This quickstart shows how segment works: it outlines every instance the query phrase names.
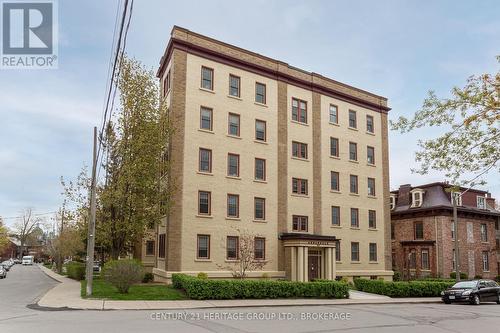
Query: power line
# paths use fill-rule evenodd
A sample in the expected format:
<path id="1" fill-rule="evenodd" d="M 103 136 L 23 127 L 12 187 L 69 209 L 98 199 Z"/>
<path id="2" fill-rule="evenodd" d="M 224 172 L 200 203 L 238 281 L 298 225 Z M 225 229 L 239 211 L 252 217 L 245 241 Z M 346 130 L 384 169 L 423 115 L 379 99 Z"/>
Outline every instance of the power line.
<path id="1" fill-rule="evenodd" d="M 13 219 L 19 219 L 24 217 L 22 216 L 17 216 L 5 217 L 1 217 L 0 215 L 0 217 L 2 220 Z M 31 215 L 33 216 L 40 216 L 52 214 L 57 213 L 57 211 L 53 211 L 51 212 L 42 213 L 36 214 Z"/>

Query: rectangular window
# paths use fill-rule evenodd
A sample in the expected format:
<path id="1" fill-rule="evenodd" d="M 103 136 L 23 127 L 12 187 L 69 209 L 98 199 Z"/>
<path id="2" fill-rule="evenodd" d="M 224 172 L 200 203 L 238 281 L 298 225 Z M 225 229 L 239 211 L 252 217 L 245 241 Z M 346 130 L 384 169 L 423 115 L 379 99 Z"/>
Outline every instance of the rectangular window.
<path id="1" fill-rule="evenodd" d="M 424 238 L 423 226 L 423 222 L 415 222 L 414 225 L 414 238 L 415 240 L 419 240 Z"/>
<path id="2" fill-rule="evenodd" d="M 487 251 L 483 251 L 482 254 L 483 271 L 489 271 L 489 253 Z"/>
<path id="3" fill-rule="evenodd" d="M 330 140 L 330 155 L 334 157 L 339 157 L 339 140 L 336 138 L 331 137 Z"/>
<path id="4" fill-rule="evenodd" d="M 154 252 L 155 248 L 155 242 L 152 240 L 147 240 L 146 243 L 146 254 L 147 256 L 151 256 L 155 254 Z"/>
<path id="5" fill-rule="evenodd" d="M 201 107 L 200 112 L 200 128 L 206 130 L 212 131 L 212 120 L 213 110 L 209 108 L 203 107 Z"/>
<path id="6" fill-rule="evenodd" d="M 201 215 L 210 215 L 211 213 L 211 192 L 203 191 L 199 191 L 198 196 L 198 203 L 199 201 L 198 208 L 198 214 Z"/>
<path id="7" fill-rule="evenodd" d="M 228 164 L 227 175 L 231 177 L 239 177 L 239 160 L 240 156 L 236 154 L 230 154 L 232 153 L 228 154 Z"/>
<path id="8" fill-rule="evenodd" d="M 334 124 L 338 124 L 338 107 L 335 105 L 330 104 L 329 109 L 329 122 Z"/>
<path id="9" fill-rule="evenodd" d="M 228 194 L 227 197 L 227 217 L 236 218 L 240 217 L 239 216 L 239 195 L 232 194 Z"/>
<path id="10" fill-rule="evenodd" d="M 292 156 L 295 157 L 305 159 L 307 159 L 308 154 L 307 151 L 307 144 L 294 141 L 292 141 Z"/>
<path id="11" fill-rule="evenodd" d="M 336 226 L 340 226 L 340 207 L 338 206 L 331 206 L 332 225 Z"/>
<path id="12" fill-rule="evenodd" d="M 331 171 L 331 190 L 334 191 L 340 191 L 339 180 L 339 172 Z"/>
<path id="13" fill-rule="evenodd" d="M 308 181 L 305 179 L 296 178 L 292 178 L 292 191 L 294 194 L 307 195 L 308 193 Z"/>
<path id="14" fill-rule="evenodd" d="M 422 249 L 421 252 L 421 268 L 424 270 L 430 270 L 429 254 L 429 250 L 427 249 Z"/>
<path id="15" fill-rule="evenodd" d="M 261 120 L 256 120 L 255 123 L 255 139 L 259 141 L 266 141 L 266 122 Z"/>
<path id="16" fill-rule="evenodd" d="M 229 113 L 228 118 L 228 134 L 234 136 L 240 136 L 240 115 L 232 113 Z"/>
<path id="17" fill-rule="evenodd" d="M 359 260 L 359 243 L 357 242 L 351 242 L 351 261 L 358 262 Z"/>
<path id="18" fill-rule="evenodd" d="M 357 122 L 356 111 L 350 110 L 349 111 L 349 127 L 352 128 L 357 128 Z"/>
<path id="19" fill-rule="evenodd" d="M 374 121 L 373 116 L 367 115 L 366 118 L 366 131 L 370 133 L 374 133 Z"/>
<path id="20" fill-rule="evenodd" d="M 265 159 L 255 158 L 255 179 L 258 180 L 265 181 L 266 179 L 266 161 Z"/>
<path id="21" fill-rule="evenodd" d="M 375 164 L 375 155 L 374 148 L 369 146 L 367 146 L 367 163 L 373 165 Z"/>
<path id="22" fill-rule="evenodd" d="M 259 260 L 265 260 L 265 238 L 259 237 L 255 237 L 254 240 L 254 259 Z"/>
<path id="23" fill-rule="evenodd" d="M 209 259 L 210 257 L 210 236 L 208 235 L 197 235 L 197 259 Z"/>
<path id="24" fill-rule="evenodd" d="M 229 260 L 235 260 L 239 259 L 238 253 L 239 251 L 239 238 L 235 236 L 229 236 L 227 237 L 226 246 L 226 259 Z"/>
<path id="25" fill-rule="evenodd" d="M 338 241 L 336 241 L 335 253 L 336 261 L 341 261 L 341 253 L 340 242 Z"/>
<path id="26" fill-rule="evenodd" d="M 477 196 L 477 208 L 482 209 L 486 209 L 486 206 L 485 197 L 479 196 Z"/>
<path id="27" fill-rule="evenodd" d="M 374 210 L 369 210 L 368 212 L 368 216 L 369 228 L 374 229 L 376 229 L 376 211 Z"/>
<path id="28" fill-rule="evenodd" d="M 481 224 L 480 226 L 481 240 L 482 242 L 486 242 L 488 241 L 487 226 L 486 224 Z"/>
<path id="29" fill-rule="evenodd" d="M 350 209 L 351 213 L 351 227 L 355 228 L 359 228 L 359 209 L 357 208 L 352 208 Z"/>
<path id="30" fill-rule="evenodd" d="M 158 256 L 160 258 L 165 258 L 165 249 L 166 251 L 165 244 L 165 236 L 167 236 L 163 233 L 164 234 L 159 234 L 159 238 L 158 243 L 159 243 Z"/>
<path id="31" fill-rule="evenodd" d="M 358 176 L 356 175 L 350 175 L 350 193 L 357 194 L 358 192 Z"/>
<path id="32" fill-rule="evenodd" d="M 213 90 L 213 69 L 206 67 L 202 66 L 201 73 L 201 87 L 204 89 Z"/>
<path id="33" fill-rule="evenodd" d="M 261 83 L 256 82 L 255 89 L 255 102 L 263 104 L 266 104 L 266 85 Z"/>
<path id="34" fill-rule="evenodd" d="M 164 77 L 163 86 L 163 94 L 165 97 L 170 89 L 170 70 L 169 70 L 165 78 Z"/>
<path id="35" fill-rule="evenodd" d="M 255 197 L 254 200 L 254 219 L 257 220 L 265 220 L 265 198 L 261 198 Z"/>
<path id="36" fill-rule="evenodd" d="M 416 269 L 416 251 L 415 249 L 411 249 L 410 251 L 409 258 L 409 268 L 412 269 Z"/>
<path id="37" fill-rule="evenodd" d="M 211 173 L 212 171 L 212 150 L 208 149 L 200 148 L 199 151 L 199 171 L 202 172 L 206 172 Z"/>
<path id="38" fill-rule="evenodd" d="M 307 232 L 308 230 L 308 217 L 306 216 L 293 215 L 292 218 L 292 230 L 295 231 L 303 231 Z"/>
<path id="39" fill-rule="evenodd" d="M 368 195 L 373 196 L 377 195 L 376 194 L 375 185 L 375 179 L 373 178 L 368 178 L 367 184 L 368 186 Z"/>
<path id="40" fill-rule="evenodd" d="M 229 95 L 232 96 L 236 97 L 240 97 L 240 77 L 233 75 L 229 75 Z"/>
<path id="41" fill-rule="evenodd" d="M 351 142 L 349 142 L 349 159 L 352 161 L 357 161 L 357 143 Z"/>
<path id="42" fill-rule="evenodd" d="M 303 123 L 307 123 L 307 102 L 294 98 L 292 98 L 292 120 Z"/>
<path id="43" fill-rule="evenodd" d="M 375 243 L 369 243 L 369 261 L 376 262 L 377 260 L 377 244 Z"/>

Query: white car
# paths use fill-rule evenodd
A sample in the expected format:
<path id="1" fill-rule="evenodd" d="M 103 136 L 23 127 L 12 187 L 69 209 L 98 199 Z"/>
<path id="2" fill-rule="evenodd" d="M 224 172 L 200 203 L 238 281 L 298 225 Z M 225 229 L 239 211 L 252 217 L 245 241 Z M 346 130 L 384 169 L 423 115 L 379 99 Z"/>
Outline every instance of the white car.
<path id="1" fill-rule="evenodd" d="M 0 279 L 2 279 L 6 278 L 6 270 L 2 267 L 4 266 L 0 265 Z"/>
<path id="2" fill-rule="evenodd" d="M 34 256 L 23 256 L 22 261 L 22 265 L 32 265 L 34 261 Z"/>

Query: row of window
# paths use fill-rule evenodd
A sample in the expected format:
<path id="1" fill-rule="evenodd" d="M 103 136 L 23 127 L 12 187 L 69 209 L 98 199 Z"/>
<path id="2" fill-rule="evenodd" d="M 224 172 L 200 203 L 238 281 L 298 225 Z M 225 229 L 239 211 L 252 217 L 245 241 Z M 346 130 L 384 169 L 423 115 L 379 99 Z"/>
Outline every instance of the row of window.
<path id="1" fill-rule="evenodd" d="M 351 261 L 354 262 L 359 262 L 360 260 L 360 246 L 359 242 L 351 242 Z M 377 244 L 375 243 L 369 243 L 368 245 L 369 259 L 370 262 L 375 262 L 378 260 L 377 257 L 378 256 L 377 251 Z M 336 248 L 336 259 L 337 261 L 341 261 L 340 247 L 338 245 Z"/>
<path id="2" fill-rule="evenodd" d="M 198 191 L 198 215 L 207 216 L 211 216 L 211 192 L 207 191 Z M 227 217 L 232 218 L 239 218 L 239 194 L 227 194 Z M 264 221 L 266 217 L 266 199 L 259 197 L 254 197 L 254 220 L 260 220 Z"/>
<path id="3" fill-rule="evenodd" d="M 227 236 L 226 241 L 226 260 L 239 260 L 241 251 L 240 250 L 240 241 L 238 236 Z M 265 246 L 266 239 L 262 237 L 254 237 L 253 244 L 248 244 L 244 246 L 251 248 L 245 248 L 244 251 L 252 250 L 253 246 L 253 259 L 258 260 L 265 260 L 266 254 L 266 244 Z M 205 260 L 210 259 L 210 235 L 206 235 L 198 234 L 197 237 L 197 243 L 196 258 Z"/>
<path id="4" fill-rule="evenodd" d="M 330 137 L 330 157 L 340 158 L 340 154 L 339 139 L 334 137 Z M 358 162 L 358 147 L 357 143 L 353 142 L 349 142 L 349 160 L 354 162 Z M 366 153 L 366 160 L 368 164 L 373 165 L 375 164 L 375 148 L 371 146 L 367 146 Z"/>
<path id="5" fill-rule="evenodd" d="M 423 240 L 424 238 L 424 223 L 420 221 L 417 221 L 413 223 L 413 230 L 414 240 Z M 487 224 L 482 223 L 481 225 L 480 223 L 480 236 L 481 242 L 488 242 L 488 229 Z M 454 222 L 451 222 L 450 231 L 451 229 L 451 239 L 455 239 L 455 231 L 454 226 L 455 228 Z M 394 226 L 395 225 L 391 224 L 391 238 L 393 239 L 395 238 L 394 231 Z"/>
<path id="6" fill-rule="evenodd" d="M 489 256 L 489 252 L 487 251 L 482 251 L 481 255 L 482 263 L 482 267 L 483 271 L 488 272 L 490 271 Z M 452 253 L 452 269 L 455 270 L 456 268 L 456 258 L 455 251 L 453 248 Z"/>

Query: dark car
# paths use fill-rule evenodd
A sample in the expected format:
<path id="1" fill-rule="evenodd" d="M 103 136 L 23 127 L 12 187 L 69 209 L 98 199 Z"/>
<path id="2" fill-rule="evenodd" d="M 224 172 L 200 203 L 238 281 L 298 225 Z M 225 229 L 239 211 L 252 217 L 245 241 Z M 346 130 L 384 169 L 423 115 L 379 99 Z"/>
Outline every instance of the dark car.
<path id="1" fill-rule="evenodd" d="M 478 305 L 482 302 L 495 302 L 500 305 L 500 286 L 495 281 L 489 280 L 474 280 L 470 281 L 464 281 L 458 282 L 450 288 L 442 292 L 442 299 L 444 303 L 449 304 L 453 302 L 468 302 L 475 305 Z"/>

